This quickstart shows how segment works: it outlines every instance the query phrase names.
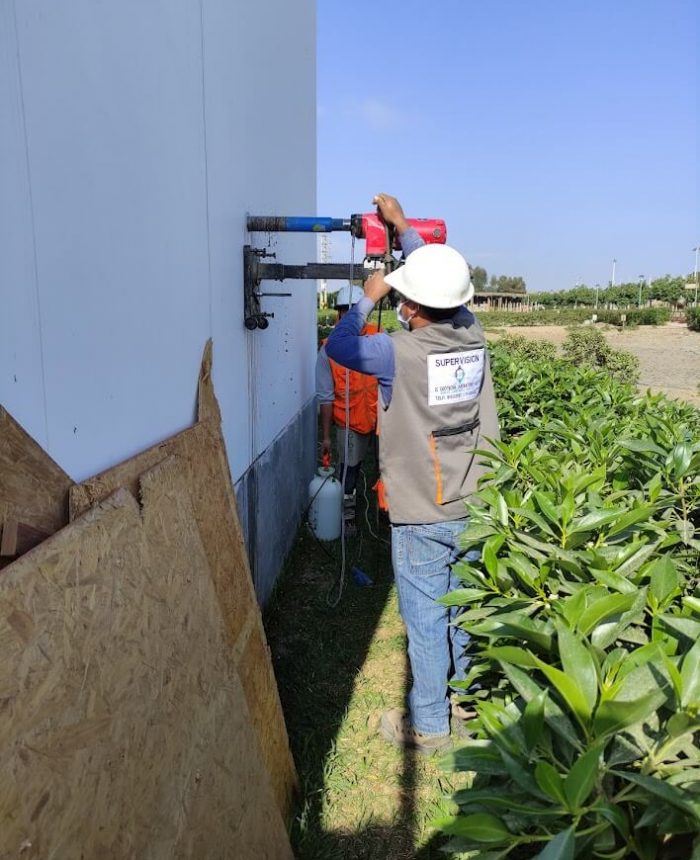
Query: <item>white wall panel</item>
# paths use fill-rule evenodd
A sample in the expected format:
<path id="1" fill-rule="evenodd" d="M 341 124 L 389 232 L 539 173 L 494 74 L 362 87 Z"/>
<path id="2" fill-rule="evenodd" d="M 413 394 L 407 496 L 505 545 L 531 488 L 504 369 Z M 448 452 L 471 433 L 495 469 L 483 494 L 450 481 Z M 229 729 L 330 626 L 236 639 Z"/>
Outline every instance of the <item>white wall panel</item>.
<path id="1" fill-rule="evenodd" d="M 267 330 L 249 333 L 242 326 L 243 289 L 241 248 L 244 242 L 265 246 L 267 235 L 245 235 L 245 214 L 315 214 L 316 186 L 315 68 L 315 8 L 312 0 L 291 4 L 275 0 L 244 4 L 218 0 L 203 3 L 210 237 L 213 292 L 213 327 L 216 346 L 215 381 L 222 408 L 228 451 L 234 477 L 238 477 L 296 415 L 313 394 L 313 367 L 316 347 L 315 282 L 263 284 L 263 289 L 279 292 L 293 291 L 292 298 L 263 299 L 263 308 L 276 313 Z M 302 262 L 315 259 L 315 241 L 311 236 L 273 236 L 279 261 Z"/>
<path id="2" fill-rule="evenodd" d="M 306 214 L 315 212 L 315 25 L 313 1 L 150 0 L 95 4 L 94 0 L 15 0 L 17 27 L 0 29 L 0 70 L 10 85 L 0 92 L 2 283 L 3 302 L 0 347 L 0 400 L 77 480 L 115 463 L 192 422 L 198 364 L 205 339 L 214 335 L 215 377 L 233 475 L 237 479 L 312 397 L 315 348 L 314 286 L 299 284 L 292 299 L 267 300 L 276 317 L 267 331 L 248 334 L 242 326 L 242 248 L 245 214 Z M 277 243 L 281 259 L 298 263 L 315 258 L 312 237 L 287 237 Z M 5 3 L 0 14 L 14 22 L 13 3 Z M 18 369 L 25 385 L 11 382 Z M 46 411 L 41 375 L 46 379 Z"/>
<path id="3" fill-rule="evenodd" d="M 23 425 L 31 429 L 38 442 L 46 448 L 49 444 L 46 429 L 46 415 L 42 374 L 40 322 L 34 253 L 34 240 L 21 82 L 17 50 L 14 10 L 12 4 L 0 4 L 0 403 L 11 406 L 14 417 Z"/>

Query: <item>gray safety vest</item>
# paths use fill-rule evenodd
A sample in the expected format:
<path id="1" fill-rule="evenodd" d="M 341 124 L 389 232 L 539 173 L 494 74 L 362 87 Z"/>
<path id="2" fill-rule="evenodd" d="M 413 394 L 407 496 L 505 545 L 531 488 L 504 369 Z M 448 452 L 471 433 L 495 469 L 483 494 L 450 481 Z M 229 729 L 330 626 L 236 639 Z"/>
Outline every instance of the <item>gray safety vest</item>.
<path id="1" fill-rule="evenodd" d="M 410 332 L 400 331 L 392 336 L 395 352 L 395 374 L 389 407 L 380 408 L 378 417 L 381 472 L 387 496 L 390 520 L 394 524 L 423 524 L 462 519 L 467 514 L 463 500 L 476 490 L 478 479 L 486 469 L 474 455 L 474 448 L 487 446 L 480 434 L 486 417 L 491 436 L 497 435 L 497 420 L 485 338 L 481 327 L 471 313 L 461 312 L 455 319 L 437 322 Z"/>

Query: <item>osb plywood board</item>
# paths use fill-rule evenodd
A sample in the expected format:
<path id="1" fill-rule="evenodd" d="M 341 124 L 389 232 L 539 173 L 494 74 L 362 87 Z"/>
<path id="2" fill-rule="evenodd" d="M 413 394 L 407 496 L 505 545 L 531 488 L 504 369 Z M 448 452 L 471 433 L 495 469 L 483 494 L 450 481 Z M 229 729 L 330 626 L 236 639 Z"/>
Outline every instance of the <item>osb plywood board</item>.
<path id="1" fill-rule="evenodd" d="M 68 491 L 72 481 L 48 455 L 22 428 L 4 408 L 0 405 L 0 529 L 5 519 L 12 519 L 50 534 L 64 526 L 68 521 Z"/>
<path id="2" fill-rule="evenodd" d="M 199 421 L 191 428 L 151 448 L 131 459 L 72 488 L 70 494 L 70 518 L 75 518 L 122 486 L 137 495 L 140 475 L 168 456 L 174 457 L 181 465 L 223 616 L 225 629 L 244 688 L 253 725 L 256 731 L 275 796 L 284 816 L 289 815 L 297 780 L 270 656 L 251 577 L 221 430 L 220 414 L 211 379 L 211 344 L 207 343 L 199 378 Z"/>
<path id="3" fill-rule="evenodd" d="M 175 858 L 292 858 L 287 836 L 262 760 L 238 674 L 234 667 L 207 561 L 180 465 L 171 458 L 144 475 L 139 485 L 142 506 L 123 488 L 6 569 L 0 581 L 0 769 L 0 858 L 60 858 L 164 860 Z"/>

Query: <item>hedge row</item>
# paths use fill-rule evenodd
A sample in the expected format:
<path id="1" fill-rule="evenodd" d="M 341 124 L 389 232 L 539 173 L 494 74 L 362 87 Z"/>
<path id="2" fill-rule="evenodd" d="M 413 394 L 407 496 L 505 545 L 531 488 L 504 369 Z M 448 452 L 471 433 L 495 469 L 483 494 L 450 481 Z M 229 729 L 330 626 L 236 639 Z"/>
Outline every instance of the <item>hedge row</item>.
<path id="1" fill-rule="evenodd" d="M 593 311 L 589 308 L 564 308 L 558 309 L 520 312 L 476 310 L 477 315 L 484 328 L 489 329 L 504 327 L 563 325 L 575 325 L 591 320 Z M 628 310 L 613 310 L 601 309 L 596 312 L 598 322 L 619 326 L 623 324 L 622 316 L 625 316 L 625 325 L 661 325 L 667 323 L 672 318 L 669 308 L 650 307 Z M 335 310 L 318 310 L 317 315 L 318 325 L 323 337 L 327 337 L 337 318 Z M 382 313 L 382 328 L 390 333 L 398 328 L 395 311 L 388 309 Z M 688 327 L 695 330 L 700 330 L 700 316 L 699 309 L 694 308 L 687 311 Z M 377 315 L 376 310 L 369 319 L 376 323 Z"/>
<path id="2" fill-rule="evenodd" d="M 517 357 L 499 344 L 491 352 L 503 439 L 481 455 L 490 465 L 490 475 L 468 505 L 470 516 L 461 544 L 472 553 L 455 570 L 463 585 L 440 602 L 462 610 L 457 622 L 470 634 L 470 664 L 460 697 L 478 716 L 469 724 L 473 736 L 456 747 L 447 764 L 473 775 L 468 787 L 457 792 L 458 815 L 437 822 L 453 839 L 444 849 L 474 860 L 505 858 L 552 860 L 664 860 L 700 857 L 700 491 L 700 412 L 659 395 L 642 395 L 607 372 L 569 361 Z"/>

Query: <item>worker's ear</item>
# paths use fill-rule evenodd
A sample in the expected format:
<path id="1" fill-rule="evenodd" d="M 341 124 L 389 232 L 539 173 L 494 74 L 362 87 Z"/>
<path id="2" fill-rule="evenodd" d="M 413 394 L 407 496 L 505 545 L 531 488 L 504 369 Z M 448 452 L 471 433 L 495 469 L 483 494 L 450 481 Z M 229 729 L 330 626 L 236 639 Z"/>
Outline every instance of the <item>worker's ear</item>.
<path id="1" fill-rule="evenodd" d="M 421 306 L 420 304 L 412 300 L 407 299 L 403 305 L 410 311 L 416 313 L 420 310 Z"/>

